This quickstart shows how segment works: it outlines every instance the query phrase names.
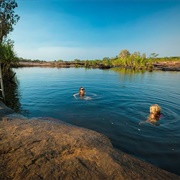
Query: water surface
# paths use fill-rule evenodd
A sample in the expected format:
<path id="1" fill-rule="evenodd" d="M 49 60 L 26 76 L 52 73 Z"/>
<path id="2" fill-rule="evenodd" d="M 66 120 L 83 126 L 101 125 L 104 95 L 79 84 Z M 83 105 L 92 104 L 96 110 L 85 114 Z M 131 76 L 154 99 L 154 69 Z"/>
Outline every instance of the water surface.
<path id="1" fill-rule="evenodd" d="M 59 119 L 75 125 L 95 130 L 109 137 L 114 147 L 169 171 L 180 174 L 180 123 L 179 113 L 180 111 L 180 72 L 165 72 L 161 71 L 147 72 L 137 72 L 128 70 L 118 69 L 103 70 L 97 69 L 71 68 L 33 68 L 21 68 L 15 69 L 19 83 L 17 96 L 21 105 L 22 113 L 29 117 L 51 117 Z M 149 123 L 145 123 L 149 112 L 150 105 L 157 103 L 162 107 L 162 112 L 163 116 L 159 122 L 159 126 L 153 126 Z M 77 93 L 80 86 L 85 87 L 86 93 L 93 99 L 87 100 L 74 98 L 73 94 Z"/>

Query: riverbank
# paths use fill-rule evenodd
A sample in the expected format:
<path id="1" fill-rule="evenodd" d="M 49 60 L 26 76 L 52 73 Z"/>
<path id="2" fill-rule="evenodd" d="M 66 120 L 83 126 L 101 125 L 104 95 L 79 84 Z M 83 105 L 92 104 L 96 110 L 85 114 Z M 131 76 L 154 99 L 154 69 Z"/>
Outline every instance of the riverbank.
<path id="1" fill-rule="evenodd" d="M 25 61 L 27 62 L 21 61 L 20 61 L 17 66 L 18 67 L 55 67 L 62 68 L 79 67 L 86 67 L 86 65 L 84 61 L 80 62 L 75 62 L 71 61 L 63 62 L 44 62 L 46 61 L 41 62 Z M 153 67 L 152 69 L 155 70 L 172 71 L 180 71 L 180 61 L 159 61 L 152 63 Z M 111 68 L 111 66 L 106 66 L 102 64 L 98 64 L 100 65 L 89 66 L 93 68 L 97 68 L 106 69 Z"/>
<path id="2" fill-rule="evenodd" d="M 103 135 L 94 131 L 68 124 L 62 121 L 50 118 L 36 118 L 28 119 L 20 115 L 15 113 L 1 102 L 0 103 L 0 179 L 81 179 L 157 179 L 180 179 L 180 176 L 170 173 L 145 162 L 139 160 L 113 148 L 113 147 L 109 139 Z"/>

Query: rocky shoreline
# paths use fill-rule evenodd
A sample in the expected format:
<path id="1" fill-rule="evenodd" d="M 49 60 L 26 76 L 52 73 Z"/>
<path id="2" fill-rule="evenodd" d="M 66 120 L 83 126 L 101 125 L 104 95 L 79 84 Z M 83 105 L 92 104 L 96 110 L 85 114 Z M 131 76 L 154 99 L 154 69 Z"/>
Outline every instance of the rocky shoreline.
<path id="1" fill-rule="evenodd" d="M 160 62 L 156 63 L 153 64 L 154 68 L 154 70 L 171 71 L 180 71 L 180 62 L 176 61 L 171 61 L 173 62 L 167 61 L 164 62 Z"/>
<path id="2" fill-rule="evenodd" d="M 49 118 L 36 118 L 28 119 L 20 115 L 15 113 L 1 102 L 0 103 L 0 179 L 6 180 L 7 179 L 63 179 L 61 180 L 84 179 L 88 180 L 97 179 L 123 179 L 127 180 L 136 179 L 157 179 L 176 180 L 180 179 L 180 176 L 171 173 L 139 160 L 121 151 L 118 151 L 114 149 L 109 139 L 103 135 L 94 131 L 68 124 L 62 121 Z"/>

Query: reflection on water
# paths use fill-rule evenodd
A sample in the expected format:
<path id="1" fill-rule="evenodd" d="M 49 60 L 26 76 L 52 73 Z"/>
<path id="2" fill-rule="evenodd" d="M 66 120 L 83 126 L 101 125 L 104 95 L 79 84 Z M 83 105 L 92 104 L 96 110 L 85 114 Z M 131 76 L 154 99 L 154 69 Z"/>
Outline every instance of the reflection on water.
<path id="1" fill-rule="evenodd" d="M 120 69 L 116 68 L 107 70 L 94 69 L 74 68 L 64 69 L 66 68 L 19 68 L 14 70 L 17 74 L 19 82 L 18 86 L 13 86 L 13 91 L 9 102 L 12 103 L 11 107 L 17 111 L 23 112 L 23 114 L 27 113 L 28 117 L 50 117 L 59 119 L 72 124 L 94 130 L 106 135 L 111 141 L 115 148 L 136 156 L 142 159 L 166 170 L 179 174 L 180 160 L 180 124 L 179 113 L 180 101 L 179 103 L 180 94 L 179 73 L 172 72 L 154 71 L 153 73 L 145 71 L 134 71 L 127 69 Z M 149 107 L 153 104 L 159 104 L 162 108 L 163 118 L 158 122 L 160 126 L 153 126 L 149 123 L 139 123 L 146 121 L 149 114 Z M 73 94 L 77 93 L 81 86 L 85 87 L 87 95 L 91 93 L 97 95 L 90 100 L 86 101 L 74 98 Z"/>
<path id="2" fill-rule="evenodd" d="M 111 68 L 111 70 L 116 72 L 122 75 L 131 75 L 129 76 L 137 74 L 142 74 L 146 72 L 145 70 L 131 69 L 117 68 Z"/>
<path id="3" fill-rule="evenodd" d="M 24 114 L 25 116 L 28 115 L 28 111 L 27 110 L 23 110 L 21 106 L 20 99 L 20 93 L 18 87 L 19 89 L 19 82 L 17 76 L 13 76 L 15 77 L 11 80 L 4 80 L 4 84 L 5 98 L 5 104 L 9 107 L 15 111 L 15 112 Z M 10 72 L 10 76 L 11 78 L 14 74 L 14 72 L 12 69 Z"/>

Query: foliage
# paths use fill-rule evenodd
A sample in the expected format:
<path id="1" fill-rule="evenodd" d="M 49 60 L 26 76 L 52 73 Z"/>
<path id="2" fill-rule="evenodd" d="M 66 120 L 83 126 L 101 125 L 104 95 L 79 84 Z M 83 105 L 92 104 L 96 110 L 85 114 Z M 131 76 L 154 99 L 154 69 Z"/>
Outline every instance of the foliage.
<path id="1" fill-rule="evenodd" d="M 60 59 L 58 60 L 56 61 L 58 62 L 62 62 L 64 61 Z"/>
<path id="2" fill-rule="evenodd" d="M 123 59 L 127 58 L 131 55 L 129 51 L 125 49 L 120 52 L 118 57 Z"/>
<path id="3" fill-rule="evenodd" d="M 6 41 L 0 44 L 0 60 L 2 64 L 2 72 L 3 76 L 8 77 L 9 77 L 9 75 L 10 69 L 12 65 L 16 65 L 18 63 L 18 59 L 15 52 L 14 51 L 14 46 L 13 41 L 9 40 Z"/>
<path id="4" fill-rule="evenodd" d="M 120 53 L 118 58 L 116 58 L 112 59 L 112 63 L 113 67 L 120 67 L 118 66 L 122 67 L 134 69 L 152 69 L 152 63 L 146 58 L 146 54 L 144 53 L 143 52 L 142 56 L 140 52 L 135 52 L 131 54 L 130 53 L 128 50 L 122 50 Z"/>
<path id="5" fill-rule="evenodd" d="M 13 25 L 17 25 L 16 24 L 18 21 L 20 17 L 16 14 L 15 15 L 14 9 L 19 6 L 17 4 L 15 1 L 16 0 L 0 0 L 0 43 L 2 43 L 4 38 L 6 38 L 9 33 L 13 31 Z"/>
<path id="6" fill-rule="evenodd" d="M 103 58 L 102 63 L 105 67 L 112 67 L 112 63 L 110 59 L 104 59 Z"/>
<path id="7" fill-rule="evenodd" d="M 20 17 L 16 14 L 15 15 L 14 9 L 18 6 L 15 0 L 0 0 L 0 63 L 2 63 L 2 73 L 5 78 L 4 77 L 4 81 L 11 80 L 13 76 L 15 75 L 11 76 L 12 74 L 11 69 L 10 69 L 12 65 L 14 65 L 17 63 L 18 59 L 15 52 L 14 51 L 14 42 L 11 40 L 7 40 L 7 35 L 11 32 L 13 31 L 13 25 L 15 25 L 18 21 Z"/>
<path id="8" fill-rule="evenodd" d="M 78 59 L 74 59 L 74 62 L 77 63 L 82 62 Z"/>

